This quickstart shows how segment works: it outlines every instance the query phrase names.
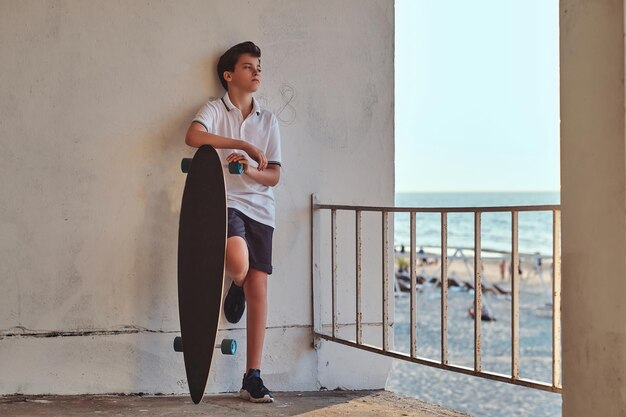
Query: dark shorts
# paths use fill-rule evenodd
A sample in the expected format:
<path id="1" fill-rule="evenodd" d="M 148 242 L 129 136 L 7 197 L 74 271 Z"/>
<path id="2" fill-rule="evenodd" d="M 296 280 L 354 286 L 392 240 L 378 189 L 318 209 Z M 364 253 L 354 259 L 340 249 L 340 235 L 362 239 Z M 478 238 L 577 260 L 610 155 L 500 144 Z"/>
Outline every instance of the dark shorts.
<path id="1" fill-rule="evenodd" d="M 246 241 L 249 253 L 249 267 L 265 272 L 272 275 L 272 240 L 274 228 L 259 222 L 248 217 L 238 210 L 232 208 L 228 208 L 228 238 L 235 236 L 240 236 Z"/>

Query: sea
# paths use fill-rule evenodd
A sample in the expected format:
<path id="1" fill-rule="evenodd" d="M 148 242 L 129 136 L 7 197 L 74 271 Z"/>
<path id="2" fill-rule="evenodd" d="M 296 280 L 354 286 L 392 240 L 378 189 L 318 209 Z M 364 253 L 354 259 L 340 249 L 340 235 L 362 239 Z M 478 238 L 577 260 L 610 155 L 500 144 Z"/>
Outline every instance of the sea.
<path id="1" fill-rule="evenodd" d="M 496 381 L 394 359 L 386 386 L 388 390 L 479 417 L 560 417 L 562 413 L 562 395 Z M 551 366 L 552 320 L 549 286 L 524 284 L 520 285 L 520 329 L 519 340 L 521 377 L 546 382 L 551 381 Z M 560 205 L 560 193 L 540 192 L 519 193 L 396 193 L 396 206 L 415 207 L 476 207 L 542 205 Z M 481 321 L 482 351 L 481 359 L 483 370 L 511 375 L 511 300 L 508 296 L 483 294 L 483 303 L 487 304 L 497 319 L 493 322 Z M 473 321 L 466 312 L 473 302 L 473 292 L 450 288 L 448 296 L 448 330 L 449 360 L 451 364 L 473 367 Z M 417 356 L 439 360 L 441 355 L 441 340 L 440 287 L 426 283 L 417 294 Z M 531 254 L 552 255 L 552 213 L 548 212 L 519 213 L 519 251 Z M 511 215 L 504 213 L 486 213 L 482 215 L 481 238 L 483 248 L 507 252 L 511 247 Z M 410 352 L 409 309 L 410 298 L 408 293 L 395 293 L 394 349 L 403 352 Z M 448 221 L 448 245 L 471 248 L 473 244 L 474 222 L 473 215 L 449 213 Z M 416 244 L 426 249 L 439 247 L 440 241 L 440 214 L 416 214 Z M 395 245 L 409 245 L 409 218 L 395 215 Z"/>
<path id="2" fill-rule="evenodd" d="M 399 207 L 489 207 L 543 205 L 560 205 L 560 196 L 559 192 L 518 192 L 466 193 L 397 193 L 395 197 L 395 205 Z M 548 255 L 552 255 L 552 211 L 533 211 L 531 212 L 520 212 L 518 216 L 518 237 L 519 251 L 523 253 Z M 483 248 L 511 252 L 511 213 L 483 213 L 481 217 L 481 243 Z M 474 213 L 448 213 L 448 246 L 472 248 L 474 244 Z M 439 213 L 416 213 L 416 239 L 418 246 L 439 247 L 441 242 L 441 222 Z M 409 213 L 396 213 L 394 217 L 395 225 L 395 244 L 408 246 L 410 242 Z"/>

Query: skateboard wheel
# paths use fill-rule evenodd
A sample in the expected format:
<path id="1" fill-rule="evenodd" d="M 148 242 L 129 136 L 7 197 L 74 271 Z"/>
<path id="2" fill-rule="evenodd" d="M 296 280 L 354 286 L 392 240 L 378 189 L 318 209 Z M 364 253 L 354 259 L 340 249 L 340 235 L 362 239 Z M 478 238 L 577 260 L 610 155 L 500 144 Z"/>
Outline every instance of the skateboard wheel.
<path id="1" fill-rule="evenodd" d="M 181 171 L 184 173 L 188 173 L 191 165 L 192 159 L 193 158 L 183 158 L 181 161 Z"/>
<path id="2" fill-rule="evenodd" d="M 174 344 L 173 342 L 174 351 L 179 352 L 183 352 L 183 348 L 182 337 L 179 336 L 174 338 Z"/>
<path id="3" fill-rule="evenodd" d="M 236 340 L 232 339 L 223 339 L 221 343 L 221 350 L 222 354 L 233 355 L 234 355 L 237 349 L 237 344 Z"/>
<path id="4" fill-rule="evenodd" d="M 230 174 L 243 174 L 244 170 L 243 169 L 243 164 L 242 164 L 238 162 L 230 162 L 228 166 Z"/>

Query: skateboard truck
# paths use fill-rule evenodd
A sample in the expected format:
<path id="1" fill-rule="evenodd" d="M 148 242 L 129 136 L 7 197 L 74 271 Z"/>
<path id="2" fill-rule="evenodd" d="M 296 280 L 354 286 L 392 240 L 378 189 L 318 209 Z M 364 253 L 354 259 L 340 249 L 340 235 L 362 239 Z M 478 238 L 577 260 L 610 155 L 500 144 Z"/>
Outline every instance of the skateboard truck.
<path id="1" fill-rule="evenodd" d="M 229 173 L 234 174 L 243 174 L 244 170 L 243 168 L 243 164 L 242 164 L 238 162 L 232 162 L 228 164 Z M 183 158 L 181 162 L 181 171 L 184 173 L 188 173 L 191 165 L 192 159 L 193 158 Z"/>
<path id="2" fill-rule="evenodd" d="M 232 339 L 223 339 L 221 344 L 215 346 L 215 349 L 220 349 L 222 354 L 230 355 L 234 355 L 237 350 L 237 344 L 236 340 Z M 176 352 L 183 352 L 183 346 L 182 337 L 178 336 L 174 339 L 173 347 Z"/>

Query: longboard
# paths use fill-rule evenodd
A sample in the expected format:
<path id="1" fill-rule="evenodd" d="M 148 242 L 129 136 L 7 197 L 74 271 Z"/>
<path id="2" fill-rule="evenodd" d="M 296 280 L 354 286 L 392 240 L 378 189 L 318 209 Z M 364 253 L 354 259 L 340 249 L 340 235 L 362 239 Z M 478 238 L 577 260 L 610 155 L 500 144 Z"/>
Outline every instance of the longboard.
<path id="1" fill-rule="evenodd" d="M 186 158 L 182 160 L 181 170 L 187 173 L 180 214 L 178 246 L 178 299 L 181 336 L 174 339 L 174 350 L 183 353 L 186 373 L 191 398 L 195 404 L 200 403 L 204 394 L 214 351 L 217 347 L 225 354 L 235 354 L 237 345 L 235 340 L 225 339 L 216 347 L 216 340 L 222 306 L 222 298 L 227 231 L 227 215 L 226 190 L 223 172 L 219 156 L 214 148 L 207 144 L 198 149 L 192 159 Z"/>

